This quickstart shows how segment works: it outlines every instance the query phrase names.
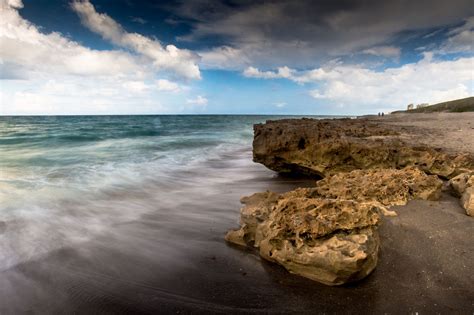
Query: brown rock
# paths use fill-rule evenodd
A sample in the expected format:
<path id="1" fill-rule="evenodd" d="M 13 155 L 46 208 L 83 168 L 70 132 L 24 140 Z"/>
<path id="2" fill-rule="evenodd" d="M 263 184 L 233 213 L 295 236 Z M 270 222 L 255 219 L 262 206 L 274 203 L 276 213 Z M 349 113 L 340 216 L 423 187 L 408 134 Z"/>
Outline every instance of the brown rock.
<path id="1" fill-rule="evenodd" d="M 269 191 L 242 198 L 241 202 L 245 205 L 241 210 L 241 229 L 228 232 L 226 240 L 234 244 L 258 247 L 261 257 L 280 264 L 293 273 L 330 285 L 337 285 L 361 279 L 369 274 L 376 267 L 379 242 L 376 228 L 380 220 L 380 213 L 394 214 L 385 210 L 385 206 L 406 204 L 409 199 L 438 199 L 442 183 L 436 176 L 426 174 L 415 168 L 408 168 L 401 170 L 388 169 L 378 170 L 360 170 L 334 175 L 318 182 L 315 188 L 301 188 L 279 195 Z"/>
<path id="2" fill-rule="evenodd" d="M 461 198 L 461 204 L 466 211 L 466 214 L 474 217 L 474 186 L 470 186 L 472 187 L 467 188 L 463 194 Z"/>
<path id="3" fill-rule="evenodd" d="M 280 264 L 293 273 L 330 285 L 338 285 L 363 278 L 371 272 L 376 266 L 379 241 L 376 227 L 380 220 L 380 210 L 376 205 L 369 203 L 362 203 L 349 200 L 337 200 L 299 197 L 294 199 L 291 193 L 289 199 L 286 194 L 280 195 L 276 201 L 272 192 L 256 193 L 243 201 L 247 204 L 242 208 L 241 229 L 229 232 L 226 237 L 227 241 L 240 245 L 245 244 L 259 248 L 260 255 L 266 259 Z M 260 223 L 254 224 L 262 219 Z"/>
<path id="4" fill-rule="evenodd" d="M 340 173 L 317 182 L 315 190 L 319 196 L 326 198 L 336 198 L 363 201 L 375 201 L 379 202 L 385 206 L 404 205 L 411 199 L 435 200 L 439 199 L 443 182 L 436 175 L 428 175 L 416 168 L 406 168 L 401 170 L 393 169 L 367 170 L 357 170 L 347 173 Z"/>
<path id="5" fill-rule="evenodd" d="M 468 172 L 459 175 L 453 178 L 449 182 L 450 186 L 454 195 L 461 198 L 460 201 L 462 207 L 466 210 L 466 214 L 470 216 L 474 216 L 474 176 L 472 172 Z"/>
<path id="6" fill-rule="evenodd" d="M 401 168 L 408 166 L 416 166 L 429 174 L 434 174 L 447 178 L 451 178 L 470 169 L 474 169 L 474 157 L 469 154 L 450 154 L 441 150 L 408 142 L 405 136 L 385 126 L 360 119 L 348 120 L 287 119 L 287 120 L 269 121 L 254 126 L 254 140 L 253 145 L 254 161 L 261 163 L 273 170 L 283 173 L 295 173 L 323 177 L 341 172 L 348 172 L 356 169 Z"/>

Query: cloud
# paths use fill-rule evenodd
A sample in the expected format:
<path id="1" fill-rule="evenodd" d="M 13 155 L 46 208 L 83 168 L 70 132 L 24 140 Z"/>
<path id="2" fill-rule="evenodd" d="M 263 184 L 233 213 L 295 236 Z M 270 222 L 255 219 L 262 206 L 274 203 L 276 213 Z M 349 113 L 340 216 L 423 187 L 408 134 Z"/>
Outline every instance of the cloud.
<path id="1" fill-rule="evenodd" d="M 282 108 L 286 106 L 288 104 L 285 102 L 278 102 L 274 103 L 275 107 L 280 108 Z"/>
<path id="2" fill-rule="evenodd" d="M 202 106 L 206 106 L 208 103 L 208 99 L 200 95 L 199 94 L 196 98 L 192 99 L 187 99 L 187 104 L 197 105 Z"/>
<path id="3" fill-rule="evenodd" d="M 472 69 L 474 62 L 474 57 L 468 58 L 459 58 L 455 60 L 433 60 L 433 53 L 425 53 L 424 58 L 415 63 L 406 64 L 400 67 L 388 68 L 382 71 L 377 71 L 357 65 L 348 65 L 338 62 L 334 62 L 322 67 L 307 71 L 299 71 L 286 67 L 280 68 L 276 71 L 267 71 L 263 72 L 251 67 L 245 70 L 244 75 L 256 78 L 268 79 L 283 78 L 302 84 L 310 84 L 318 86 L 308 91 L 314 99 L 325 100 L 342 106 L 357 107 L 367 107 L 382 106 L 393 109 L 403 107 L 409 103 L 434 103 L 473 95 Z"/>
<path id="4" fill-rule="evenodd" d="M 0 115 L 69 114 L 140 114 L 177 113 L 188 110 L 178 106 L 186 101 L 186 90 L 177 83 L 158 77 L 162 70 L 152 66 L 154 61 L 143 55 L 119 49 L 105 50 L 95 50 L 84 46 L 68 38 L 57 32 L 45 33 L 38 27 L 20 16 L 18 9 L 23 7 L 22 1 L 0 0 L 0 75 L 2 89 L 1 94 Z"/>
<path id="5" fill-rule="evenodd" d="M 473 53 L 474 37 L 474 15 L 465 20 L 462 26 L 457 27 L 448 32 L 449 36 L 447 40 L 443 45 L 440 50 L 441 53 L 447 53 L 468 52 Z"/>
<path id="6" fill-rule="evenodd" d="M 149 87 L 145 82 L 141 81 L 127 81 L 122 84 L 122 85 L 125 89 L 133 93 L 142 93 L 148 90 L 149 88 Z"/>
<path id="7" fill-rule="evenodd" d="M 68 77 L 52 78 L 45 81 L 39 80 L 28 80 L 18 84 L 14 81 L 8 80 L 2 82 L 2 100 L 0 108 L 0 115 L 32 115 L 63 114 L 150 114 L 175 112 L 172 107 L 163 105 L 163 99 L 150 88 L 143 88 L 139 82 L 130 82 L 119 80 L 115 78 L 105 77 L 92 80 L 85 80 L 78 77 L 70 76 Z"/>
<path id="8" fill-rule="evenodd" d="M 198 53 L 201 58 L 200 63 L 201 67 L 208 69 L 223 69 L 236 70 L 241 69 L 246 66 L 250 64 L 250 59 L 246 56 L 244 51 L 240 49 L 236 49 L 228 46 L 221 46 L 210 49 L 198 52 Z"/>
<path id="9" fill-rule="evenodd" d="M 181 90 L 181 88 L 177 83 L 164 79 L 158 79 L 156 83 L 157 89 L 160 91 L 173 92 L 177 92 Z"/>
<path id="10" fill-rule="evenodd" d="M 244 70 L 243 75 L 246 77 L 252 78 L 273 79 L 280 79 L 282 78 L 291 79 L 294 77 L 293 75 L 296 71 L 287 67 L 288 66 L 283 66 L 285 67 L 279 67 L 276 72 L 268 71 L 261 71 L 257 68 L 253 67 L 249 67 Z"/>
<path id="11" fill-rule="evenodd" d="M 200 1 L 186 1 L 172 12 L 177 16 L 193 21 L 190 34 L 179 38 L 184 41 L 198 41 L 211 38 L 221 39 L 226 43 L 222 47 L 209 50 L 211 60 L 226 60 L 218 63 L 220 68 L 228 65 L 231 70 L 239 66 L 243 69 L 251 65 L 264 69 L 285 65 L 294 68 L 306 69 L 335 58 L 365 51 L 382 56 L 397 57 L 399 53 L 391 47 L 401 33 L 406 32 L 411 34 L 424 33 L 429 29 L 449 26 L 468 17 L 472 11 L 472 4 L 470 0 L 423 0 L 419 1 L 401 0 L 380 1 L 376 0 L 362 1 L 355 0 L 345 1 L 321 1 L 301 0 L 297 1 L 245 1 L 237 3 Z M 236 55 L 237 60 L 225 57 L 232 54 Z M 231 51 L 227 51 L 224 47 L 232 47 Z"/>
<path id="12" fill-rule="evenodd" d="M 132 17 L 131 19 L 132 21 L 143 25 L 147 23 L 148 21 L 142 18 L 138 17 Z"/>
<path id="13" fill-rule="evenodd" d="M 392 46 L 377 46 L 375 47 L 369 48 L 362 51 L 362 53 L 381 57 L 398 59 L 400 57 L 401 53 L 401 52 L 400 48 Z"/>
<path id="14" fill-rule="evenodd" d="M 66 74 L 86 76 L 102 76 L 140 74 L 142 70 L 135 58 L 122 51 L 101 51 L 90 49 L 70 40 L 55 32 L 48 34 L 41 33 L 38 28 L 20 16 L 17 9 L 23 6 L 21 1 L 1 0 L 0 25 L 0 53 L 1 65 L 3 69 L 8 69 L 10 78 L 26 78 L 30 76 L 37 76 L 43 73 Z"/>
<path id="15" fill-rule="evenodd" d="M 118 46 L 130 49 L 150 59 L 157 70 L 164 70 L 182 77 L 189 79 L 201 79 L 200 72 L 197 64 L 198 56 L 190 51 L 184 49 L 180 49 L 173 45 L 164 46 L 157 40 L 149 38 L 137 33 L 130 33 L 125 31 L 122 26 L 106 14 L 98 13 L 92 4 L 87 0 L 77 1 L 72 2 L 71 6 L 75 12 L 77 12 L 83 24 L 92 31 L 100 35 L 107 40 Z"/>

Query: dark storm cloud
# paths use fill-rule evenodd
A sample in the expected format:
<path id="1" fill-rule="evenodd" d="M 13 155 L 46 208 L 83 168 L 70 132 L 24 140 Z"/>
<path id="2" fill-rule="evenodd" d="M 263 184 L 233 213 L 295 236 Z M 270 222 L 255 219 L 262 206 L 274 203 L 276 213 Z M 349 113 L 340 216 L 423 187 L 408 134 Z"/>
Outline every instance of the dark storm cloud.
<path id="1" fill-rule="evenodd" d="M 265 67 L 271 67 L 285 65 L 300 67 L 312 66 L 316 63 L 336 57 L 366 51 L 377 46 L 391 47 L 396 44 L 395 39 L 399 39 L 402 32 L 419 32 L 421 36 L 437 28 L 458 25 L 465 19 L 474 14 L 471 0 L 429 0 L 415 1 L 401 0 L 380 1 L 376 0 L 358 1 L 314 1 L 301 1 L 185 1 L 173 10 L 175 14 L 192 22 L 192 30 L 190 34 L 180 37 L 180 41 L 197 42 L 207 38 L 216 38 L 216 42 L 222 43 L 229 48 L 209 51 L 214 62 L 220 53 L 227 56 L 227 62 L 231 59 L 235 62 L 256 64 Z"/>

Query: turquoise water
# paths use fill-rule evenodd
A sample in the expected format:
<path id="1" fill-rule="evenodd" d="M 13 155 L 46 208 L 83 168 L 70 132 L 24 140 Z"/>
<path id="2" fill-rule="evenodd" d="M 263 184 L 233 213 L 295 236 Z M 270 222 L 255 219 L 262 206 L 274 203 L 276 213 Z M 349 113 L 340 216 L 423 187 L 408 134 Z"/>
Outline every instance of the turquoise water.
<path id="1" fill-rule="evenodd" d="M 227 312 L 249 308 L 284 309 L 303 309 L 310 299 L 294 299 L 271 283 L 286 278 L 286 274 L 261 263 L 257 255 L 239 250 L 227 245 L 224 240 L 225 231 L 238 226 L 240 197 L 264 190 L 285 191 L 314 183 L 302 180 L 282 178 L 263 166 L 252 162 L 253 124 L 283 117 L 253 116 L 67 116 L 61 117 L 0 117 L 0 313 L 31 313 L 174 313 L 178 310 Z M 297 282 L 304 292 L 307 284 Z"/>
<path id="2" fill-rule="evenodd" d="M 46 116 L 42 117 L 0 117 L 0 230 L 5 241 L 0 244 L 0 269 L 6 269 L 28 260 L 35 259 L 56 249 L 87 241 L 110 230 L 111 226 L 137 219 L 148 213 L 155 213 L 165 206 L 179 208 L 173 195 L 186 190 L 178 199 L 182 201 L 201 195 L 216 193 L 220 186 L 243 178 L 250 179 L 255 175 L 251 158 L 252 125 L 273 118 L 268 116 Z"/>

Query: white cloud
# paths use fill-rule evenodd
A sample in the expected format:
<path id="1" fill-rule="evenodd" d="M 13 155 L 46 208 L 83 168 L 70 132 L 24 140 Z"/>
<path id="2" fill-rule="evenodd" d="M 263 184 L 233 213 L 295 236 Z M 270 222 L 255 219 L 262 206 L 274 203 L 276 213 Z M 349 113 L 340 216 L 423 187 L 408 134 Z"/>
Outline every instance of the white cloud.
<path id="1" fill-rule="evenodd" d="M 235 70 L 244 68 L 246 65 L 250 64 L 250 60 L 246 56 L 244 51 L 240 49 L 236 49 L 228 46 L 221 46 L 208 50 L 199 52 L 200 58 L 201 56 L 200 65 L 201 67 L 209 69 L 230 69 Z"/>
<path id="2" fill-rule="evenodd" d="M 157 88 L 159 91 L 176 92 L 180 91 L 181 89 L 181 88 L 177 83 L 164 79 L 158 79 L 156 83 Z"/>
<path id="3" fill-rule="evenodd" d="M 7 0 L 6 2 L 6 6 L 7 5 L 13 8 L 19 9 L 24 7 L 23 2 L 22 4 L 22 0 Z M 3 8 L 3 3 L 2 6 Z"/>
<path id="4" fill-rule="evenodd" d="M 377 46 L 367 49 L 363 50 L 362 53 L 363 53 L 376 56 L 388 58 L 393 58 L 397 59 L 401 56 L 401 52 L 400 48 L 392 46 Z"/>
<path id="5" fill-rule="evenodd" d="M 208 99 L 200 95 L 199 94 L 196 98 L 192 99 L 187 99 L 187 104 L 197 105 L 202 106 L 206 106 L 208 103 Z"/>
<path id="6" fill-rule="evenodd" d="M 45 33 L 39 28 L 20 16 L 18 9 L 24 5 L 20 1 L 0 0 L 0 72 L 1 86 L 0 115 L 31 114 L 115 114 L 178 113 L 188 108 L 180 109 L 179 105 L 186 101 L 186 89 L 171 81 L 157 78 L 157 68 L 150 66 L 154 61 L 140 55 L 117 49 L 100 51 L 88 48 L 56 32 Z M 163 91 L 182 92 L 184 93 L 162 93 Z"/>
<path id="7" fill-rule="evenodd" d="M 278 102 L 274 103 L 275 107 L 280 108 L 282 108 L 286 106 L 288 104 L 285 102 Z"/>
<path id="8" fill-rule="evenodd" d="M 145 82 L 141 81 L 127 81 L 122 84 L 122 85 L 125 89 L 133 93 L 142 93 L 148 90 L 149 88 L 149 87 Z"/>
<path id="9" fill-rule="evenodd" d="M 40 32 L 38 28 L 20 16 L 17 9 L 22 7 L 21 1 L 1 0 L 0 5 L 1 9 L 0 16 L 0 60 L 2 60 L 2 67 L 9 67 L 12 78 L 17 74 L 23 78 L 43 73 L 54 74 L 67 74 L 93 76 L 102 76 L 139 74 L 142 70 L 134 58 L 125 52 L 119 51 L 100 51 L 87 48 L 56 33 L 45 34 Z"/>
<path id="10" fill-rule="evenodd" d="M 243 74 L 247 76 L 266 79 L 285 78 L 301 84 L 310 83 L 319 86 L 310 90 L 310 94 L 313 98 L 329 101 L 343 106 L 358 107 L 372 107 L 383 106 L 387 108 L 400 108 L 409 103 L 433 103 L 471 96 L 474 94 L 472 76 L 472 70 L 474 66 L 474 57 L 468 58 L 461 58 L 454 60 L 433 60 L 433 53 L 426 53 L 423 59 L 415 63 L 407 64 L 397 68 L 388 68 L 382 71 L 377 71 L 357 65 L 345 65 L 339 62 L 333 63 L 325 67 L 318 68 L 308 71 L 298 71 L 284 67 L 284 72 L 281 67 L 276 71 L 260 71 L 255 68 L 248 68 Z"/>
<path id="11" fill-rule="evenodd" d="M 200 72 L 197 64 L 198 58 L 195 54 L 188 50 L 180 49 L 173 45 L 168 45 L 164 48 L 158 40 L 154 40 L 137 33 L 129 33 L 124 30 L 122 26 L 106 14 L 102 14 L 97 12 L 92 4 L 87 0 L 77 1 L 72 2 L 71 7 L 77 12 L 81 19 L 82 23 L 92 31 L 100 35 L 105 39 L 121 47 L 129 48 L 151 60 L 154 67 L 158 70 L 164 70 L 188 79 L 201 79 Z"/>
<path id="12" fill-rule="evenodd" d="M 176 95 L 171 98 L 166 98 L 153 88 L 153 83 L 149 82 L 146 87 L 137 81 L 125 81 L 115 78 L 103 78 L 92 80 L 84 80 L 79 77 L 72 76 L 64 77 L 57 79 L 50 79 L 46 81 L 34 80 L 24 80 L 19 86 L 18 81 L 8 80 L 2 81 L 2 91 L 0 109 L 0 115 L 14 115 L 23 114 L 27 115 L 64 114 L 144 114 L 177 113 L 177 105 L 183 102 L 184 95 Z"/>
<path id="13" fill-rule="evenodd" d="M 258 68 L 254 67 L 249 67 L 244 70 L 243 75 L 247 77 L 254 78 L 273 79 L 282 78 L 291 79 L 296 71 L 291 69 L 286 66 L 282 67 L 278 67 L 276 72 L 270 71 L 260 71 Z"/>

